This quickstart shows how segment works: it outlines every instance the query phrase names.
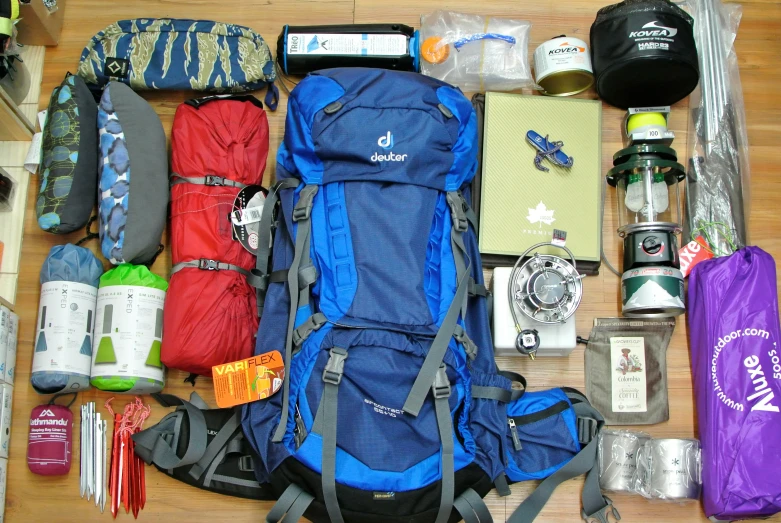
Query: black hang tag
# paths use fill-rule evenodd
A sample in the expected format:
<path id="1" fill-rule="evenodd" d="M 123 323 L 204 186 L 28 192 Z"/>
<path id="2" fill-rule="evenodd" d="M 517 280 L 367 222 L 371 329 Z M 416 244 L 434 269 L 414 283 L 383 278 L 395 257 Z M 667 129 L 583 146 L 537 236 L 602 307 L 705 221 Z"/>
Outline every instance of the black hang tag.
<path id="1" fill-rule="evenodd" d="M 245 94 L 220 94 L 216 95 L 212 95 L 200 98 L 186 100 L 184 103 L 197 109 L 210 102 L 217 100 L 232 100 L 252 103 L 262 109 L 263 107 L 262 103 L 258 99 L 251 95 Z"/>
<path id="2" fill-rule="evenodd" d="M 124 78 L 128 75 L 129 69 L 129 60 L 120 58 L 110 57 L 106 57 L 103 73 L 106 77 L 119 78 Z"/>

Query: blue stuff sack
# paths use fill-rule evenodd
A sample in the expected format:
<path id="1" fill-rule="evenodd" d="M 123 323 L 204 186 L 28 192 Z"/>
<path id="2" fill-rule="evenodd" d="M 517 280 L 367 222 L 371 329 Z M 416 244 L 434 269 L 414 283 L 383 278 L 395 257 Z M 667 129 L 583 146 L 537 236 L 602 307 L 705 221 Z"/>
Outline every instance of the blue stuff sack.
<path id="1" fill-rule="evenodd" d="M 274 85 L 275 75 L 273 59 L 267 44 L 261 35 L 246 27 L 212 21 L 162 18 L 119 20 L 95 35 L 82 51 L 78 73 L 97 92 L 112 80 L 121 81 L 135 90 L 159 89 L 172 90 L 189 90 L 215 92 L 241 92 L 257 90 L 268 85 L 266 104 L 275 111 L 278 100 L 278 92 Z"/>
<path id="2" fill-rule="evenodd" d="M 160 240 L 165 227 L 168 201 L 168 169 L 166 139 L 162 124 L 154 110 L 146 101 L 124 84 L 112 81 L 104 90 L 98 109 L 99 157 L 98 208 L 100 245 L 104 257 L 117 266 L 122 263 L 151 264 L 160 251 Z"/>

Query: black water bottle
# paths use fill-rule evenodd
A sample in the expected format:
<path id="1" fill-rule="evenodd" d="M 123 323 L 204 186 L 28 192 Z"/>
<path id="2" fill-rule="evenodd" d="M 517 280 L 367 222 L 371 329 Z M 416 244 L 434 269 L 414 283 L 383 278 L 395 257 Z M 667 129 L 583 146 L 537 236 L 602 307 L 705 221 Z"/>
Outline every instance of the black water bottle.
<path id="1" fill-rule="evenodd" d="M 278 63 L 284 73 L 292 75 L 302 75 L 315 70 L 339 67 L 365 67 L 409 71 L 418 71 L 418 32 L 409 26 L 400 24 L 346 24 L 340 25 L 306 26 L 284 26 L 277 43 L 277 57 Z"/>

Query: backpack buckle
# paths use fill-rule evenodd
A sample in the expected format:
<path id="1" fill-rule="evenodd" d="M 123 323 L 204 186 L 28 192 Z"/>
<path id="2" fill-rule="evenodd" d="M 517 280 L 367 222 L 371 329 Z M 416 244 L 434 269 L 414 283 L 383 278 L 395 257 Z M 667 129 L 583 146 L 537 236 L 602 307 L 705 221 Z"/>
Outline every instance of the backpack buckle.
<path id="1" fill-rule="evenodd" d="M 205 177 L 205 181 L 204 185 L 209 186 L 225 186 L 225 179 L 226 178 L 211 174 L 207 174 Z"/>
<path id="2" fill-rule="evenodd" d="M 323 381 L 330 384 L 339 385 L 341 381 L 344 371 L 344 363 L 347 357 L 347 352 L 345 349 L 338 347 L 333 347 L 329 352 L 330 356 L 323 372 Z"/>
<path id="3" fill-rule="evenodd" d="M 588 444 L 596 437 L 598 429 L 598 421 L 595 419 L 587 417 L 577 417 L 577 424 L 578 438 L 582 447 Z"/>
<path id="4" fill-rule="evenodd" d="M 456 340 L 461 343 L 468 358 L 472 361 L 476 358 L 478 350 L 477 346 L 469 337 L 462 326 L 456 325 L 453 336 Z"/>
<path id="5" fill-rule="evenodd" d="M 238 467 L 240 471 L 245 472 L 254 472 L 254 464 L 251 455 L 244 455 L 238 458 Z"/>
<path id="6" fill-rule="evenodd" d="M 611 499 L 606 496 L 602 496 L 606 505 L 601 509 L 591 515 L 587 515 L 584 510 L 581 510 L 581 516 L 585 523 L 610 523 L 610 517 L 611 513 L 615 522 L 620 521 L 621 517 L 619 512 L 615 507 Z"/>
<path id="7" fill-rule="evenodd" d="M 201 270 L 219 271 L 220 270 L 218 261 L 210 259 L 203 258 L 198 261 L 198 268 Z"/>
<path id="8" fill-rule="evenodd" d="M 466 203 L 462 195 L 457 192 L 449 191 L 451 192 L 447 192 L 447 201 L 449 205 L 454 229 L 460 232 L 466 232 L 468 229 L 468 221 L 465 208 L 466 207 Z"/>
<path id="9" fill-rule="evenodd" d="M 451 393 L 451 386 L 446 373 L 446 367 L 443 363 L 439 368 L 432 386 L 433 395 L 435 399 L 448 398 Z"/>
<path id="10" fill-rule="evenodd" d="M 319 330 L 328 321 L 324 314 L 320 313 L 315 313 L 297 328 L 293 331 L 292 338 L 293 344 L 297 347 L 303 344 L 304 341 L 315 331 Z"/>
<path id="11" fill-rule="evenodd" d="M 317 192 L 319 187 L 316 185 L 306 185 L 301 191 L 299 195 L 299 199 L 294 208 L 292 214 L 292 218 L 294 222 L 302 220 L 307 220 L 310 218 L 314 197 Z"/>

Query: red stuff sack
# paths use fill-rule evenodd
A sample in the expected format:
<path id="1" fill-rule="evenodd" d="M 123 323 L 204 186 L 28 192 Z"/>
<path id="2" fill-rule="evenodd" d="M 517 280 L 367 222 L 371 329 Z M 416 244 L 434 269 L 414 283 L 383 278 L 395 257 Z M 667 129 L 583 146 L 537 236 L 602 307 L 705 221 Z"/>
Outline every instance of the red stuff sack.
<path id="1" fill-rule="evenodd" d="M 269 131 L 266 113 L 257 98 L 246 96 L 210 97 L 186 102 L 177 108 L 172 130 L 171 220 L 172 274 L 165 302 L 161 360 L 167 367 L 211 377 L 212 366 L 247 358 L 252 355 L 258 325 L 256 293 L 238 267 L 247 271 L 255 267 L 255 258 L 234 238 L 230 214 L 242 185 L 261 185 L 269 148 Z"/>
<path id="2" fill-rule="evenodd" d="M 54 475 L 64 475 L 68 473 L 71 467 L 73 415 L 68 407 L 54 404 L 45 404 L 33 408 L 30 418 L 30 427 L 28 441 L 27 461 L 30 471 L 36 474 L 49 476 Z"/>

